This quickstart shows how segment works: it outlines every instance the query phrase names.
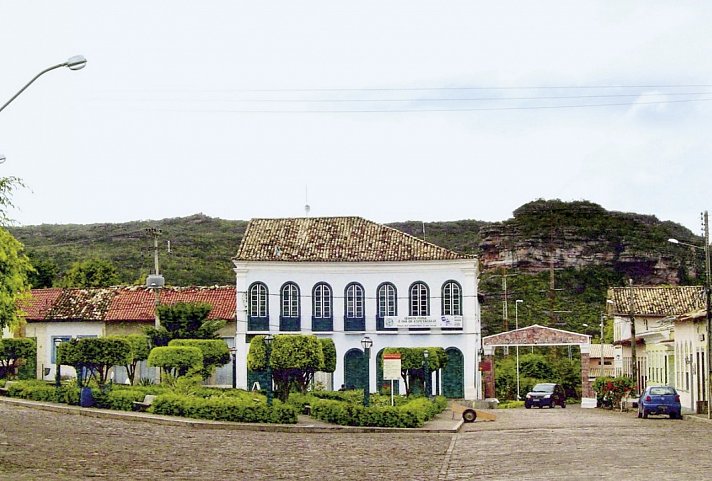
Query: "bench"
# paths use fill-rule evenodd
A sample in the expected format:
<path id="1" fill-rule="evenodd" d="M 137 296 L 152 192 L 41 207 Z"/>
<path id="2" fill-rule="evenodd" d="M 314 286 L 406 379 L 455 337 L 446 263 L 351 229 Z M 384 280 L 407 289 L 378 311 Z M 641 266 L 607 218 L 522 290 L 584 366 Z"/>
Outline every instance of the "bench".
<path id="1" fill-rule="evenodd" d="M 472 408 L 468 406 L 465 406 L 455 401 L 450 402 L 450 408 L 452 412 L 453 420 L 456 413 L 461 415 L 464 422 L 467 423 L 471 423 L 475 421 L 477 417 L 477 412 Z"/>
<path id="2" fill-rule="evenodd" d="M 145 395 L 143 401 L 133 401 L 133 410 L 136 411 L 143 412 L 147 410 L 152 404 L 156 397 L 156 395 Z"/>
<path id="3" fill-rule="evenodd" d="M 15 381 L 7 381 L 4 386 L 0 388 L 0 395 L 4 396 L 8 396 L 9 394 L 9 389 L 14 382 Z"/>

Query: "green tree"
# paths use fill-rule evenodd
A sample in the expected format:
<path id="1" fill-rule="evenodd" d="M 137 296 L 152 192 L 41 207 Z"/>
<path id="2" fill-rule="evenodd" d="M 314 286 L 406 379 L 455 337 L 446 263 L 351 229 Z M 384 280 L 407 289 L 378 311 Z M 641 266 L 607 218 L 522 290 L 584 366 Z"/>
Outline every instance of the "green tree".
<path id="1" fill-rule="evenodd" d="M 28 257 L 34 270 L 29 273 L 28 280 L 32 288 L 38 289 L 41 288 L 49 288 L 53 287 L 59 274 L 59 268 L 55 262 L 49 257 L 45 255 L 37 253 L 33 251 L 28 251 Z"/>
<path id="2" fill-rule="evenodd" d="M 11 195 L 14 188 L 25 186 L 19 178 L 10 176 L 12 177 L 0 177 L 0 225 L 4 226 L 10 224 L 11 220 L 7 215 L 7 209 L 15 206 L 14 205 L 11 199 Z"/>
<path id="3" fill-rule="evenodd" d="M 160 323 L 160 328 L 151 327 L 144 329 L 153 346 L 167 346 L 172 339 L 217 339 L 219 330 L 225 326 L 226 320 L 212 320 L 206 319 L 213 307 L 209 304 L 200 302 L 179 302 L 171 305 L 161 305 L 157 307 Z"/>
<path id="4" fill-rule="evenodd" d="M 336 363 L 335 348 L 331 339 L 320 339 L 312 335 L 276 335 L 271 346 L 269 362 L 275 387 L 276 398 L 286 402 L 292 388 L 305 393 L 312 382 L 315 372 L 319 371 L 328 372 L 335 370 Z M 267 368 L 267 351 L 264 341 L 264 336 L 256 336 L 251 341 L 248 356 L 248 368 L 252 370 L 263 370 Z"/>
<path id="5" fill-rule="evenodd" d="M 203 358 L 201 350 L 197 347 L 181 346 L 163 346 L 159 347 L 154 347 L 149 354 L 148 361 L 149 366 L 160 367 L 166 376 L 169 384 L 174 384 L 179 377 L 191 375 L 195 373 L 199 373 L 203 366 Z"/>
<path id="6" fill-rule="evenodd" d="M 212 374 L 217 367 L 222 366 L 230 361 L 230 353 L 226 342 L 220 339 L 174 339 L 169 342 L 169 346 L 179 346 L 196 347 L 201 350 L 202 356 L 203 367 L 200 371 L 203 380 L 207 380 Z"/>
<path id="7" fill-rule="evenodd" d="M 107 287 L 117 285 L 121 283 L 116 267 L 109 261 L 101 259 L 89 259 L 84 261 L 74 263 L 64 275 L 61 282 L 62 287 L 77 288 L 90 288 Z"/>
<path id="8" fill-rule="evenodd" d="M 132 335 L 120 336 L 115 336 L 115 338 L 126 340 L 130 347 L 130 351 L 128 356 L 124 365 L 126 369 L 129 382 L 133 385 L 135 381 L 135 377 L 138 363 L 147 359 L 150 352 L 149 340 L 147 336 L 139 334 L 130 334 Z"/>
<path id="9" fill-rule="evenodd" d="M 448 359 L 447 354 L 443 348 L 436 347 L 416 348 L 411 348 L 397 347 L 395 348 L 385 348 L 384 354 L 400 353 L 401 357 L 401 375 L 404 381 L 406 389 L 406 395 L 409 396 L 414 392 L 414 382 L 423 393 L 424 387 L 425 373 L 423 369 L 424 359 L 424 351 L 428 350 L 428 368 L 429 372 L 434 372 L 446 366 Z"/>
<path id="10" fill-rule="evenodd" d="M 86 370 L 90 377 L 94 378 L 100 386 L 104 386 L 107 382 L 111 367 L 118 365 L 126 366 L 132 348 L 127 341 L 123 339 L 110 337 L 98 337 L 96 338 L 88 338 L 74 339 L 60 344 L 57 349 L 58 363 L 74 367 L 77 373 L 78 384 L 82 385 L 82 373 Z"/>
<path id="11" fill-rule="evenodd" d="M 28 282 L 28 274 L 33 271 L 29 260 L 23 252 L 23 247 L 5 228 L 0 228 L 0 329 L 7 326 L 14 331 L 18 331 L 24 321 L 18 310 L 18 301 L 26 298 L 29 293 L 30 286 Z M 1 201 L 0 208 L 4 205 Z"/>
<path id="12" fill-rule="evenodd" d="M 17 373 L 17 369 L 28 359 L 36 355 L 36 344 L 34 340 L 29 338 L 7 338 L 5 339 L 0 339 L 0 377 L 15 377 Z"/>

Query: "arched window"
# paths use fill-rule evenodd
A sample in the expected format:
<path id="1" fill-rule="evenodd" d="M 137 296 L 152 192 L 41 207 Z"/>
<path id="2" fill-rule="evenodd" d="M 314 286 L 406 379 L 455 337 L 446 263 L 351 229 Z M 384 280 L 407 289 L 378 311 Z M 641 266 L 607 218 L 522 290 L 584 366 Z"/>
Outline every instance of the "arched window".
<path id="1" fill-rule="evenodd" d="M 269 331 L 269 315 L 268 304 L 269 294 L 267 286 L 263 283 L 257 282 L 251 285 L 248 292 L 248 331 Z"/>
<path id="2" fill-rule="evenodd" d="M 333 303 L 331 287 L 325 283 L 319 283 L 314 286 L 312 293 L 312 331 L 333 331 L 333 312 L 332 307 Z"/>
<path id="3" fill-rule="evenodd" d="M 364 292 L 363 287 L 356 283 L 351 283 L 346 287 L 345 294 L 345 300 L 346 298 L 345 306 L 346 310 L 345 314 L 346 318 L 364 318 Z"/>
<path id="4" fill-rule="evenodd" d="M 351 283 L 346 286 L 344 296 L 345 300 L 344 305 L 344 314 L 345 330 L 365 330 L 364 289 L 359 283 Z"/>
<path id="5" fill-rule="evenodd" d="M 397 316 L 397 291 L 395 286 L 391 283 L 382 283 L 377 289 L 376 301 L 377 303 L 377 320 L 377 329 L 380 330 L 384 329 L 384 321 L 385 317 Z"/>
<path id="6" fill-rule="evenodd" d="M 460 285 L 454 281 L 449 281 L 444 283 L 442 289 L 442 315 L 455 315 L 459 316 L 462 315 L 462 291 Z"/>
<path id="7" fill-rule="evenodd" d="M 281 305 L 280 326 L 280 330 L 285 331 L 300 331 L 300 303 L 298 286 L 292 282 L 288 282 L 283 285 L 281 289 Z"/>
<path id="8" fill-rule="evenodd" d="M 429 315 L 429 295 L 428 286 L 422 282 L 417 282 L 411 285 L 409 295 L 409 305 L 410 303 L 409 312 L 410 316 L 425 316 Z"/>

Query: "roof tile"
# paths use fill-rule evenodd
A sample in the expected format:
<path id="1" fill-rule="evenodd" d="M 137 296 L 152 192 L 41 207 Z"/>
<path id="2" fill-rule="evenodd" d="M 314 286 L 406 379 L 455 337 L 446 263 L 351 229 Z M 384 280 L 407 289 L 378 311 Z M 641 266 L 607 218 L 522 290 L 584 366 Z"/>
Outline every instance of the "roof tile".
<path id="1" fill-rule="evenodd" d="M 389 227 L 357 217 L 324 217 L 313 218 L 254 219 L 250 221 L 234 260 L 241 261 L 327 262 L 413 261 L 465 259 L 474 257 L 465 255 L 440 247 Z"/>

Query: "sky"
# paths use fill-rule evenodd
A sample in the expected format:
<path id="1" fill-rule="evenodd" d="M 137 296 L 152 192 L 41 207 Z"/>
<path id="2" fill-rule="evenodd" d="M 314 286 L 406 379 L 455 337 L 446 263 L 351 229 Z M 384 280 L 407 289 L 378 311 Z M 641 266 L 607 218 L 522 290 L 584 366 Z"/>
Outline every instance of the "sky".
<path id="1" fill-rule="evenodd" d="M 14 208 L 7 213 L 18 225 L 112 223 L 188 216 L 197 213 L 231 220 L 305 216 L 307 203 L 310 216 L 360 216 L 377 222 L 474 220 L 503 221 L 518 207 L 535 199 L 590 200 L 609 210 L 654 215 L 700 232 L 699 212 L 712 208 L 709 186 L 712 178 L 712 6 L 711 2 L 617 1 L 311 1 L 21 1 L 0 0 L 0 104 L 6 101 L 36 74 L 79 53 L 89 60 L 85 68 L 77 71 L 61 68 L 45 73 L 0 114 L 1 176 L 19 177 L 27 187 L 13 192 Z"/>

